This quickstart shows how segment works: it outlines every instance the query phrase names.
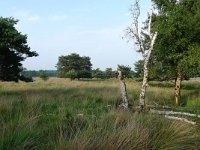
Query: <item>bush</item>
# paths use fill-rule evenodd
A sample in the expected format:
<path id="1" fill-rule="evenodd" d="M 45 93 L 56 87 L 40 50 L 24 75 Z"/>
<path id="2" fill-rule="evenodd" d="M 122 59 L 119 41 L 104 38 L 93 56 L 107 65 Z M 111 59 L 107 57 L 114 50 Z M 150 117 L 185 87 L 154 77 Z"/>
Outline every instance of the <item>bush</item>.
<path id="1" fill-rule="evenodd" d="M 45 81 L 49 79 L 49 78 L 48 74 L 44 71 L 41 71 L 40 74 L 40 78 Z"/>
<path id="2" fill-rule="evenodd" d="M 31 77 L 32 76 L 28 77 L 21 75 L 19 79 L 22 81 L 27 82 L 33 82 L 33 78 Z"/>

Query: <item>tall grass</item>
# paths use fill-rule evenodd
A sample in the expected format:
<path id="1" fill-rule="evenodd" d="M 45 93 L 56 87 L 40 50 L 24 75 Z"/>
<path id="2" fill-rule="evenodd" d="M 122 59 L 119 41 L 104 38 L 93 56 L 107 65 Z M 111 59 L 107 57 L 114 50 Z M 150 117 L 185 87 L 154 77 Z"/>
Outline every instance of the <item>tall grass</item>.
<path id="1" fill-rule="evenodd" d="M 160 116 L 147 114 L 134 114 L 130 112 L 120 112 L 115 110 L 115 106 L 120 100 L 120 86 L 118 80 L 82 81 L 71 81 L 63 79 L 52 78 L 45 82 L 39 79 L 32 83 L 16 83 L 10 82 L 0 83 L 0 149 L 4 150 L 17 149 L 106 149 L 197 149 L 200 141 L 200 137 L 199 125 L 193 126 L 180 122 L 176 122 L 168 120 Z M 149 104 L 155 102 L 162 104 L 173 104 L 173 88 L 169 87 L 150 85 L 148 88 L 147 98 Z M 185 88 L 182 94 L 186 97 L 187 101 L 186 105 L 180 109 L 191 109 L 196 112 L 199 112 L 199 94 L 195 88 L 189 89 Z M 137 105 L 138 93 L 139 93 L 140 83 L 128 79 L 127 86 L 129 98 L 132 104 Z"/>
<path id="2" fill-rule="evenodd" d="M 98 150 L 104 149 L 108 150 L 123 149 L 135 149 L 140 150 L 151 149 L 155 150 L 162 149 L 171 149 L 176 150 L 181 149 L 179 150 L 188 149 L 197 149 L 200 143 L 199 136 L 195 134 L 195 128 L 183 123 L 177 122 L 173 122 L 165 119 L 165 118 L 155 115 L 143 114 L 139 114 L 133 115 L 129 113 L 124 113 L 112 111 L 106 116 L 99 119 L 101 120 L 96 121 L 96 125 L 90 127 L 85 130 L 69 144 L 71 149 L 81 149 L 85 150 L 100 149 Z M 125 119 L 123 123 L 115 121 L 120 119 L 117 118 Z"/>

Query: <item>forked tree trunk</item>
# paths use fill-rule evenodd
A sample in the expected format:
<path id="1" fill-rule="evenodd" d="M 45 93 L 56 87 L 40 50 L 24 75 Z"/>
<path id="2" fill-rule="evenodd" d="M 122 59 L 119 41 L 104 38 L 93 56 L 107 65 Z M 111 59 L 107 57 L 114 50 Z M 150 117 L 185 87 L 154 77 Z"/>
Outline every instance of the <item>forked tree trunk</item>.
<path id="1" fill-rule="evenodd" d="M 128 109 L 128 103 L 129 105 L 128 100 L 128 98 L 126 88 L 126 84 L 121 71 L 118 71 L 118 77 L 121 82 L 121 90 L 122 102 L 119 106 L 119 108 L 126 109 Z"/>
<path id="2" fill-rule="evenodd" d="M 182 76 L 180 72 L 176 74 L 178 75 L 177 76 L 175 82 L 175 105 L 178 106 L 180 105 L 181 101 L 181 92 L 180 94 L 181 86 Z"/>

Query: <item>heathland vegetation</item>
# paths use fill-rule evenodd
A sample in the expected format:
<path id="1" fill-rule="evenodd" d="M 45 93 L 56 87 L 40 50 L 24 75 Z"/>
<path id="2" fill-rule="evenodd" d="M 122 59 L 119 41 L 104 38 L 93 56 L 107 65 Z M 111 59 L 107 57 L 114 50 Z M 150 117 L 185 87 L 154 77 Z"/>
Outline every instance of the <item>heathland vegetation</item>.
<path id="1" fill-rule="evenodd" d="M 200 145 L 200 133 L 199 118 L 187 117 L 189 119 L 198 123 L 193 125 L 181 121 L 171 120 L 161 115 L 148 113 L 134 113 L 131 111 L 122 111 L 115 109 L 118 105 L 121 99 L 119 81 L 115 79 L 105 80 L 92 80 L 72 81 L 64 79 L 54 78 L 50 78 L 47 82 L 37 78 L 35 82 L 27 83 L 22 82 L 18 83 L 10 82 L 5 82 L 0 84 L 0 140 L 0 149 L 86 149 L 84 150 L 93 149 L 160 149 L 197 149 Z M 200 95 L 199 91 L 200 85 L 200 81 L 195 79 L 190 81 L 184 81 L 182 96 L 184 103 L 179 107 L 174 107 L 173 94 L 173 84 L 169 82 L 150 82 L 147 94 L 147 101 L 149 105 L 166 106 L 171 106 L 174 111 L 184 111 L 197 114 L 200 114 L 200 103 L 199 99 Z M 127 80 L 128 97 L 132 105 L 137 105 L 140 88 L 140 83 L 133 80 Z"/>
<path id="2" fill-rule="evenodd" d="M 21 62 L 28 57 L 38 56 L 36 52 L 31 50 L 27 43 L 27 36 L 17 31 L 15 26 L 18 21 L 13 18 L 6 18 L 0 17 L 0 149 L 5 150 L 15 149 L 19 150 L 24 149 L 98 149 L 113 150 L 117 149 L 156 150 L 160 149 L 179 150 L 198 150 L 200 146 L 200 78 L 200 56 L 200 1 L 194 0 L 152 0 L 155 12 L 151 11 L 141 30 L 139 21 L 140 13 L 140 0 L 135 0 L 132 11 L 133 22 L 127 29 L 127 36 L 133 39 L 144 59 L 135 63 L 135 71 L 132 71 L 130 66 L 118 65 L 117 71 L 107 67 L 104 72 L 98 68 L 92 70 L 92 64 L 89 56 L 81 56 L 75 53 L 65 55 L 58 57 L 57 71 L 51 70 L 29 71 L 23 68 Z M 32 78 L 32 76 L 39 76 L 36 78 Z"/>

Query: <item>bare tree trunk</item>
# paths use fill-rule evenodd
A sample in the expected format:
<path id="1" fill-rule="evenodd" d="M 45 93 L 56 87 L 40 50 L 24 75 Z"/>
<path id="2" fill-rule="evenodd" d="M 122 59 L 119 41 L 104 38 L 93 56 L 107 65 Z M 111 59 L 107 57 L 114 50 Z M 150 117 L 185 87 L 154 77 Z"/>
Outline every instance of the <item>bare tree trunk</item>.
<path id="1" fill-rule="evenodd" d="M 146 106 L 145 100 L 146 90 L 147 85 L 148 81 L 149 73 L 149 64 L 150 58 L 153 48 L 155 41 L 157 37 L 157 32 L 156 32 L 151 40 L 151 44 L 146 57 L 145 56 L 144 65 L 144 69 L 143 67 L 144 72 L 143 81 L 140 94 L 139 101 L 140 106 L 141 110 L 144 110 Z"/>
<path id="2" fill-rule="evenodd" d="M 180 72 L 178 72 L 177 75 L 175 82 L 175 105 L 178 106 L 180 105 L 181 99 L 181 92 L 180 94 L 181 86 L 182 76 Z"/>
<path id="3" fill-rule="evenodd" d="M 128 98 L 126 88 L 126 84 L 121 71 L 118 71 L 118 77 L 121 82 L 121 90 L 122 102 L 119 106 L 119 108 L 128 109 L 128 103 L 129 105 L 128 100 Z"/>
<path id="4" fill-rule="evenodd" d="M 146 90 L 147 85 L 148 81 L 149 72 L 148 68 L 149 58 L 150 57 L 146 58 L 145 58 L 143 70 L 144 70 L 144 73 L 142 85 L 139 99 L 139 104 L 141 109 L 143 110 L 146 106 L 145 100 Z M 149 53 L 149 57 L 150 56 L 151 51 L 149 51 L 148 55 Z"/>
<path id="5" fill-rule="evenodd" d="M 145 111 L 146 109 L 145 97 L 146 93 L 146 89 L 148 81 L 149 71 L 149 64 L 151 53 L 152 53 L 156 38 L 157 38 L 157 32 L 154 32 L 154 34 L 151 30 L 152 25 L 152 21 L 153 9 L 149 14 L 148 27 L 146 35 L 149 36 L 149 46 L 148 50 L 146 45 L 145 47 L 144 40 L 144 39 L 140 33 L 139 28 L 139 22 L 138 22 L 140 14 L 140 6 L 139 4 L 140 0 L 135 0 L 135 2 L 133 10 L 133 22 L 131 26 L 127 28 L 127 33 L 130 37 L 135 39 L 137 46 L 138 44 L 139 52 L 141 52 L 143 54 L 144 58 L 144 63 L 143 70 L 144 72 L 143 81 L 139 98 L 139 103 L 141 111 Z"/>

